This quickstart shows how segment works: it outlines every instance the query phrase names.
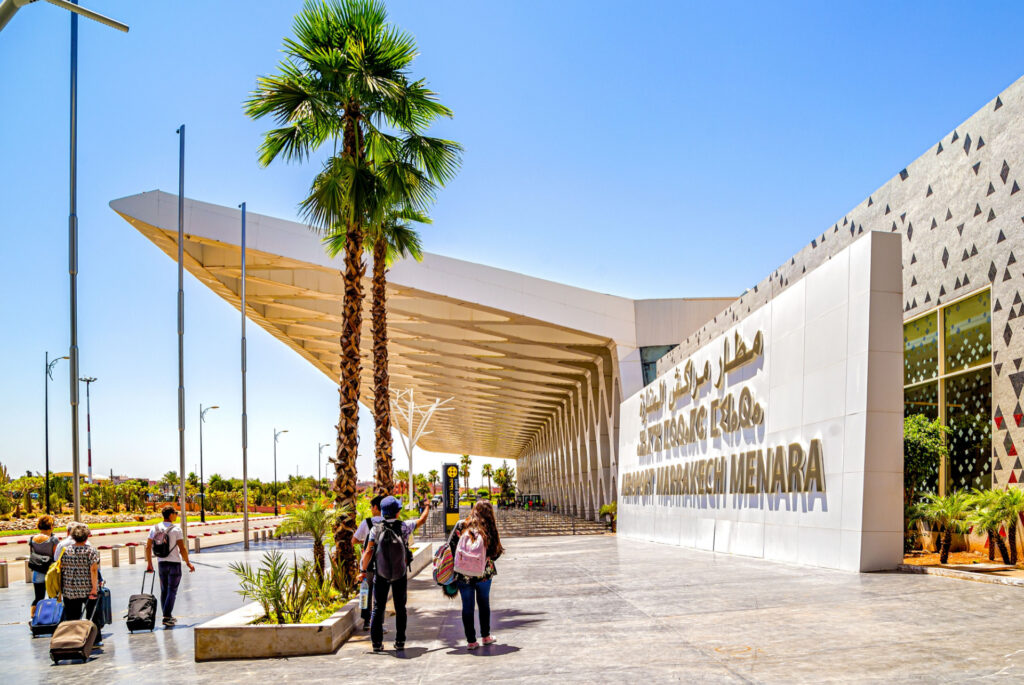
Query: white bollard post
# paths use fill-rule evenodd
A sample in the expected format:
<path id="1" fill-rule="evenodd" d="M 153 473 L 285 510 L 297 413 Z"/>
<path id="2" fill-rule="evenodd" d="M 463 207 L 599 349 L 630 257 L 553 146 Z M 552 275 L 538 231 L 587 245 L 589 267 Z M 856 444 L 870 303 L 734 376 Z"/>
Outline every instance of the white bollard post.
<path id="1" fill-rule="evenodd" d="M 201 541 L 200 543 L 201 537 L 194 537 L 194 553 L 198 555 L 201 551 Z"/>
<path id="2" fill-rule="evenodd" d="M 8 569 L 8 563 L 4 560 L 0 560 L 0 588 L 7 588 L 9 584 Z"/>
<path id="3" fill-rule="evenodd" d="M 128 549 L 128 556 L 129 564 L 136 565 L 136 557 L 137 551 L 136 553 L 137 547 L 135 546 L 129 546 Z"/>
<path id="4" fill-rule="evenodd" d="M 120 566 L 119 554 L 120 550 L 120 545 L 113 545 L 111 551 L 111 565 L 114 569 Z"/>
<path id="5" fill-rule="evenodd" d="M 32 584 L 32 571 L 29 567 L 27 557 L 24 561 L 25 581 L 26 584 Z"/>

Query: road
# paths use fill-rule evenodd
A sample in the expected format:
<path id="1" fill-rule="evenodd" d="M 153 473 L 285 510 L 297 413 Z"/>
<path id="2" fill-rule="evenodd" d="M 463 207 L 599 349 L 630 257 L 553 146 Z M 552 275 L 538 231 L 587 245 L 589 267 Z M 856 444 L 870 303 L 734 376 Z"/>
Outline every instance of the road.
<path id="1" fill-rule="evenodd" d="M 243 541 L 241 517 L 208 522 L 204 524 L 199 522 L 188 522 L 189 551 L 194 551 L 195 537 L 199 537 L 201 549 Z M 137 545 L 144 546 L 151 526 L 142 524 L 127 525 L 123 528 L 96 529 L 89 541 L 101 551 L 101 567 L 111 566 L 111 548 L 116 545 L 123 546 Z M 28 555 L 28 541 L 31 536 L 10 536 L 0 538 L 0 562 L 8 562 L 9 583 L 24 582 L 24 563 L 17 558 Z M 250 517 L 250 531 L 262 533 L 265 529 L 269 535 L 284 517 L 261 517 Z M 120 564 L 128 564 L 128 551 L 120 552 Z M 137 554 L 137 563 L 144 562 L 144 552 L 140 549 Z M 61 538 L 65 531 L 57 531 Z"/>

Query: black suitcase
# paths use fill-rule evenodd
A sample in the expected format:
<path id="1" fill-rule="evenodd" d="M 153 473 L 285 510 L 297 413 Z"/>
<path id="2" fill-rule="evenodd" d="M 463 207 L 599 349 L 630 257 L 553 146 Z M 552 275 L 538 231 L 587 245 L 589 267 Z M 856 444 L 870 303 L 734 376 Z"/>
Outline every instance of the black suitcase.
<path id="1" fill-rule="evenodd" d="M 152 593 L 155 583 L 156 575 L 154 571 L 149 594 L 144 592 L 146 571 L 143 578 L 140 594 L 130 595 L 128 610 L 126 617 L 127 626 L 130 632 L 141 630 L 154 630 L 157 610 L 157 600 Z"/>
<path id="2" fill-rule="evenodd" d="M 93 619 L 100 602 L 95 601 L 92 614 L 89 618 L 62 622 L 58 626 L 51 637 L 50 646 L 50 655 L 55 665 L 62 660 L 75 660 L 88 661 L 95 646 L 99 632 Z"/>

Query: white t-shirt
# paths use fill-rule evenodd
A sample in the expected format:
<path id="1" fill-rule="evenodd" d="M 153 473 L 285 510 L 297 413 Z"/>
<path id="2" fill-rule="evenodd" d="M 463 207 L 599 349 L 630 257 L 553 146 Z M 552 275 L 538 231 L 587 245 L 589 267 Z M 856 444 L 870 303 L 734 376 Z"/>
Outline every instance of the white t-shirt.
<path id="1" fill-rule="evenodd" d="M 365 542 L 370 532 L 370 527 L 367 526 L 367 520 L 363 519 L 353 536 L 361 543 Z M 372 526 L 375 526 L 384 520 L 382 516 L 371 516 Z"/>
<path id="2" fill-rule="evenodd" d="M 160 558 L 154 552 L 153 556 L 156 561 L 177 562 L 179 563 L 183 561 L 177 543 L 183 539 L 182 532 L 179 526 L 173 523 L 167 521 L 163 521 L 154 525 L 150 531 L 148 538 L 153 540 L 159 532 L 163 531 L 167 534 L 170 547 L 170 554 L 166 557 Z"/>

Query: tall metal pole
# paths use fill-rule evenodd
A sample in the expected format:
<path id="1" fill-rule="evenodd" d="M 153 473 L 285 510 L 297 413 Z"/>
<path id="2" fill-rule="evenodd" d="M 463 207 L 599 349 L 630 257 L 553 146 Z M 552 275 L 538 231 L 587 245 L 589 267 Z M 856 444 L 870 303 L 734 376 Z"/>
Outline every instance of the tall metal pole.
<path id="1" fill-rule="evenodd" d="M 278 505 L 278 487 L 276 467 L 276 449 L 278 434 L 275 427 L 274 432 L 273 461 L 274 483 L 275 484 L 274 493 L 274 513 L 276 517 L 279 514 Z"/>
<path id="2" fill-rule="evenodd" d="M 74 520 L 81 520 L 79 469 L 79 421 L 78 404 L 79 352 L 77 342 L 77 277 L 78 269 L 77 192 L 77 64 L 78 42 L 78 15 L 72 12 L 71 17 L 70 80 L 70 113 L 69 164 L 70 168 L 69 189 L 69 265 L 70 287 L 70 343 L 69 347 L 70 367 L 69 371 L 70 389 L 72 458 Z"/>
<path id="3" fill-rule="evenodd" d="M 44 482 L 45 510 L 48 516 L 51 513 L 50 508 L 50 484 L 49 475 L 50 471 L 49 464 L 48 427 L 48 388 L 51 370 L 48 351 L 45 352 L 46 364 L 44 376 L 44 382 L 45 386 L 44 397 L 45 406 L 44 415 L 44 429 L 45 459 Z"/>
<path id="4" fill-rule="evenodd" d="M 87 482 L 93 484 L 92 469 L 91 446 L 91 422 L 90 399 L 90 385 L 97 380 L 95 377 L 89 377 L 87 378 L 81 378 L 80 381 L 86 383 L 87 399 L 87 444 L 88 466 L 88 471 Z"/>
<path id="5" fill-rule="evenodd" d="M 177 131 L 179 135 L 179 181 L 178 204 L 178 281 L 177 304 L 178 356 L 178 416 L 180 475 L 179 481 L 182 536 L 187 542 L 187 521 L 185 463 L 185 401 L 183 360 L 184 356 L 184 306 L 183 283 L 183 214 L 184 180 L 185 126 L 183 123 Z"/>
<path id="6" fill-rule="evenodd" d="M 318 492 L 322 498 L 323 495 L 322 486 L 322 474 L 321 470 L 322 454 L 322 449 L 330 446 L 330 443 L 326 443 L 322 444 L 318 444 Z"/>
<path id="7" fill-rule="evenodd" d="M 200 478 L 200 514 L 201 522 L 205 523 L 205 494 L 203 468 L 203 433 L 204 413 L 202 405 L 200 403 L 199 426 L 200 458 L 199 462 Z"/>
<path id="8" fill-rule="evenodd" d="M 246 401 L 246 243 L 246 229 L 245 225 L 246 207 L 244 202 L 240 205 L 241 209 L 241 281 L 240 285 L 241 301 L 241 361 L 242 447 L 243 495 L 243 531 L 244 549 L 248 552 L 249 546 L 248 487 L 247 470 L 247 424 Z"/>

